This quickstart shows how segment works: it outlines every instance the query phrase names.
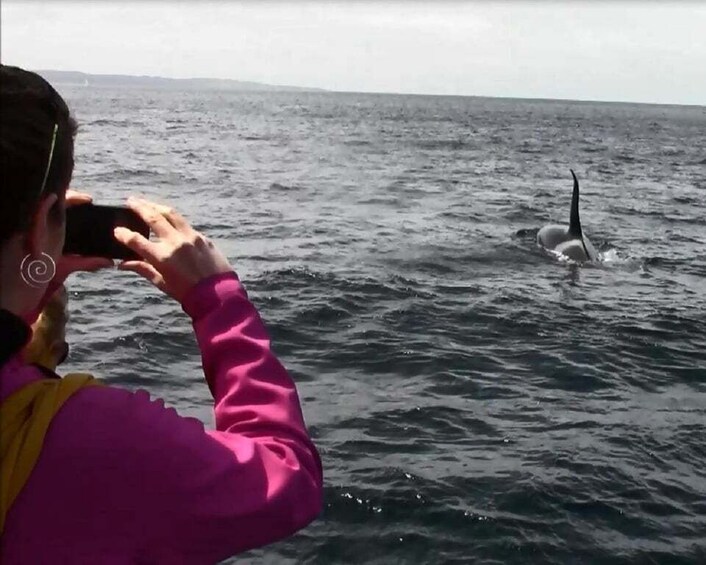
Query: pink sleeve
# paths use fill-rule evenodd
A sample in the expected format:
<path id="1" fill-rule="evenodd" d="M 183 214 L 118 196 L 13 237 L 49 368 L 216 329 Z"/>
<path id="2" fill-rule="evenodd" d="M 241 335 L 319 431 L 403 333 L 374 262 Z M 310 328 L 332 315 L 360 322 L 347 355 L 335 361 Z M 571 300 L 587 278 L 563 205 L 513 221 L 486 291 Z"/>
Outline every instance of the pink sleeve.
<path id="1" fill-rule="evenodd" d="M 226 458 L 238 468 L 231 480 L 236 484 L 230 504 L 241 509 L 242 515 L 230 527 L 239 534 L 240 542 L 233 547 L 236 551 L 259 546 L 286 536 L 305 526 L 320 513 L 323 502 L 323 474 L 319 455 L 308 434 L 304 421 L 296 388 L 286 370 L 271 351 L 269 336 L 257 312 L 235 274 L 231 272 L 211 277 L 201 282 L 187 294 L 182 303 L 183 309 L 191 318 L 201 352 L 205 377 L 214 399 L 216 431 L 206 433 L 231 453 Z"/>
<path id="2" fill-rule="evenodd" d="M 173 408 L 165 408 L 161 400 L 151 400 L 143 390 L 136 393 L 113 387 L 88 388 L 77 395 L 75 409 L 59 415 L 57 424 L 72 430 L 56 455 L 64 462 L 45 471 L 54 473 L 54 485 L 65 481 L 60 493 L 53 491 L 53 498 L 83 501 L 75 510 L 60 509 L 53 519 L 51 510 L 43 517 L 59 522 L 53 529 L 58 536 L 81 535 L 83 540 L 104 538 L 108 544 L 123 545 L 125 540 L 139 540 L 133 550 L 149 561 L 181 563 L 218 561 L 247 550 L 284 538 L 309 524 L 322 510 L 322 468 L 317 450 L 308 436 L 294 383 L 270 349 L 267 333 L 259 316 L 234 273 L 226 273 L 201 281 L 184 299 L 182 307 L 192 320 L 202 355 L 204 373 L 214 397 L 216 430 L 206 430 L 199 419 L 180 417 Z M 92 422 L 93 430 L 86 430 L 84 422 Z"/>

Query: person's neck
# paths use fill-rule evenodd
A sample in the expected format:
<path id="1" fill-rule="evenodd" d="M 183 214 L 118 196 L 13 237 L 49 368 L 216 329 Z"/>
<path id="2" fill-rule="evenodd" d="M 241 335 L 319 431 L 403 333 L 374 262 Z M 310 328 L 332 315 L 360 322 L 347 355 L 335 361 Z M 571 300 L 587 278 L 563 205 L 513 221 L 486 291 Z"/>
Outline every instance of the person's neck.
<path id="1" fill-rule="evenodd" d="M 15 247 L 8 245 L 0 249 L 0 309 L 4 309 L 23 319 L 38 303 L 41 298 L 40 290 L 32 287 L 23 280 L 21 267 L 22 263 L 22 258 Z"/>
<path id="2" fill-rule="evenodd" d="M 27 344 L 31 337 L 32 331 L 26 321 L 19 317 L 4 309 L 0 309 L 0 366 L 4 365 L 7 361 L 16 356 Z"/>
<path id="3" fill-rule="evenodd" d="M 8 289 L 8 286 L 4 284 L 0 280 L 0 310 L 5 310 L 19 317 L 23 317 L 27 310 L 22 306 L 22 302 L 18 297 L 18 293 L 13 289 Z"/>

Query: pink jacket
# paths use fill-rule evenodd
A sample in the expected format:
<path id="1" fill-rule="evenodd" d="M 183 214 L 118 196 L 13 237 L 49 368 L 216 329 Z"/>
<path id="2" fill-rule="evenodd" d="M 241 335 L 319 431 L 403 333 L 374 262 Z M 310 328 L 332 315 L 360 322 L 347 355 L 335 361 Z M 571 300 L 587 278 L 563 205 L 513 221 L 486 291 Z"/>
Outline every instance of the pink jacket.
<path id="1" fill-rule="evenodd" d="M 200 420 L 182 417 L 142 390 L 135 392 L 108 386 L 83 388 L 67 401 L 52 421 L 38 463 L 7 516 L 6 530 L 0 541 L 0 561 L 4 565 L 66 563 L 111 565 L 145 563 L 186 564 L 215 563 L 237 553 L 287 537 L 311 522 L 322 509 L 322 468 L 317 450 L 308 436 L 294 383 L 269 348 L 267 332 L 234 272 L 212 276 L 190 289 L 181 306 L 191 318 L 202 357 L 204 373 L 214 399 L 216 431 L 206 430 Z M 0 401 L 24 384 L 47 376 L 34 366 L 24 365 L 15 353 L 0 368 Z M 15 316 L 17 326 L 27 325 Z"/>

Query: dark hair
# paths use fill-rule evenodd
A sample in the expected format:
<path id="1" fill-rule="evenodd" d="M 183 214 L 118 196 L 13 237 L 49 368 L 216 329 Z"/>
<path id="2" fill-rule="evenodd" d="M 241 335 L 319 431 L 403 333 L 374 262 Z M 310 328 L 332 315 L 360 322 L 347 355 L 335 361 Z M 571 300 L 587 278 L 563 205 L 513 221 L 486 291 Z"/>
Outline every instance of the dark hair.
<path id="1" fill-rule="evenodd" d="M 73 173 L 74 138 L 77 127 L 64 100 L 48 82 L 37 74 L 12 66 L 0 65 L 0 245 L 14 234 L 28 229 L 34 212 L 41 197 L 54 193 L 62 200 Z M 55 125 L 58 129 L 54 150 L 49 168 L 44 191 L 40 194 L 49 159 Z M 54 214 L 60 214 L 61 206 L 57 203 Z"/>

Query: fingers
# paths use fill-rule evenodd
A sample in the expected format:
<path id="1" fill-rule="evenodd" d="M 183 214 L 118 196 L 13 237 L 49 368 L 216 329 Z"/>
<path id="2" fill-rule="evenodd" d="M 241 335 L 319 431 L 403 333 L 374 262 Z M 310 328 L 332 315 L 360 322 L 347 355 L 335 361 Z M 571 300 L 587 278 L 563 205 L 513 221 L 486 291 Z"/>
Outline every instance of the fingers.
<path id="1" fill-rule="evenodd" d="M 143 261 L 130 260 L 121 262 L 118 266 L 119 270 L 134 272 L 143 277 L 162 290 L 164 290 L 164 280 L 160 273 L 151 265 Z"/>
<path id="2" fill-rule="evenodd" d="M 147 201 L 133 197 L 129 197 L 127 201 L 128 207 L 135 211 L 150 227 L 151 231 L 155 233 L 160 239 L 168 239 L 172 236 L 175 229 L 173 225 L 169 222 L 156 206 L 156 205 Z"/>
<path id="3" fill-rule="evenodd" d="M 74 271 L 83 271 L 92 272 L 100 269 L 112 267 L 114 266 L 114 261 L 108 258 L 94 257 L 70 256 L 64 256 L 70 259 L 72 267 Z"/>
<path id="4" fill-rule="evenodd" d="M 114 266 L 113 260 L 99 257 L 87 257 L 76 255 L 62 255 L 56 266 L 56 273 L 52 284 L 60 285 L 73 273 L 83 271 L 88 271 L 92 272 L 101 269 Z"/>
<path id="5" fill-rule="evenodd" d="M 193 233 L 194 230 L 186 219 L 172 207 L 164 205 L 141 198 L 137 197 L 130 197 L 130 199 L 152 209 L 165 217 L 174 228 L 184 233 Z"/>
<path id="6" fill-rule="evenodd" d="M 141 234 L 124 227 L 119 226 L 113 229 L 114 236 L 118 242 L 123 244 L 150 263 L 159 263 L 158 250 L 158 246 L 147 239 Z"/>
<path id="7" fill-rule="evenodd" d="M 184 233 L 190 233 L 194 231 L 191 226 L 185 218 L 175 210 L 173 208 L 159 204 L 148 202 L 148 204 L 152 204 L 160 213 L 164 215 L 171 224 L 178 230 Z"/>

